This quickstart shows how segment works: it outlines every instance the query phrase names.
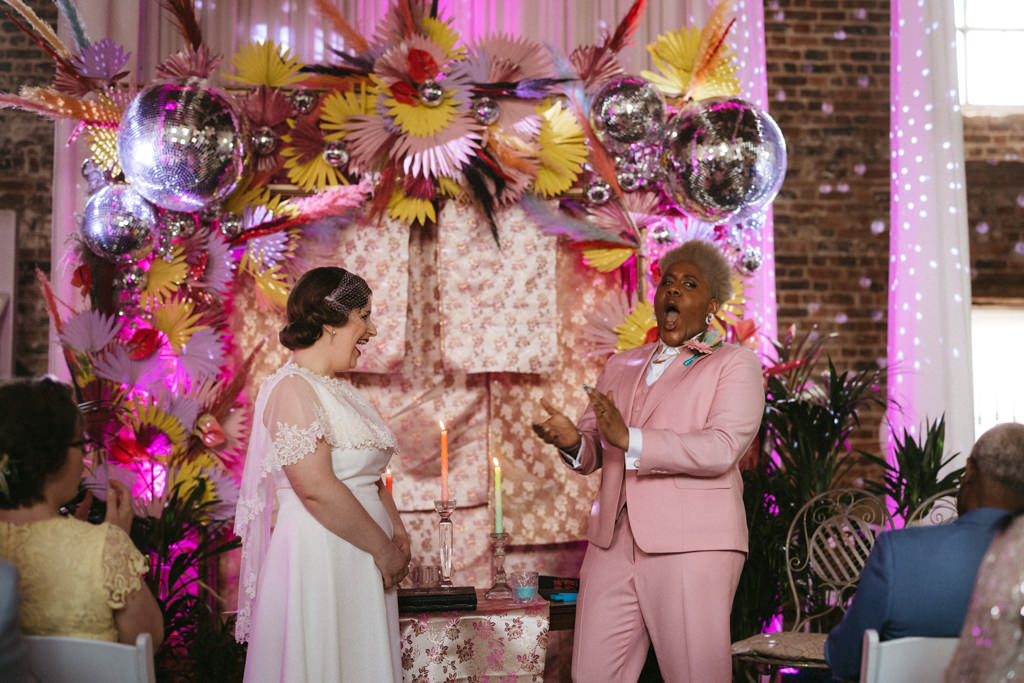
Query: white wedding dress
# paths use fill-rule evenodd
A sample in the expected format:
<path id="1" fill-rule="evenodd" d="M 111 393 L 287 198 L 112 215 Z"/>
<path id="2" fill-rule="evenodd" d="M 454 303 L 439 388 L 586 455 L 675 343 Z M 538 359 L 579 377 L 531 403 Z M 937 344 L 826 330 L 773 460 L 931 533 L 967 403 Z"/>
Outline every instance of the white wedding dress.
<path id="1" fill-rule="evenodd" d="M 256 403 L 253 427 L 236 516 L 236 531 L 243 540 L 236 638 L 249 641 L 245 672 L 245 683 L 267 682 L 282 683 L 368 683 L 401 681 L 396 590 L 385 590 L 372 556 L 330 532 L 311 516 L 290 486 L 281 466 L 295 463 L 313 451 L 321 438 L 331 446 L 333 473 L 346 484 L 374 520 L 391 536 L 393 527 L 379 496 L 377 481 L 397 447 L 396 439 L 367 398 L 348 383 L 315 374 L 290 362 L 262 384 Z M 267 398 L 278 388 L 270 407 Z"/>

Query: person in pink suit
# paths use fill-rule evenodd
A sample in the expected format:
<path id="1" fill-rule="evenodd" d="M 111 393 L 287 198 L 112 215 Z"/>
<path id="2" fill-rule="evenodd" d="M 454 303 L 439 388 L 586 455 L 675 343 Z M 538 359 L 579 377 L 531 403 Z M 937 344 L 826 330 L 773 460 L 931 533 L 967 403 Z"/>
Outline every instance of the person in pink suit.
<path id="1" fill-rule="evenodd" d="M 589 403 L 577 425 L 546 400 L 541 403 L 550 416 L 533 429 L 545 441 L 559 448 L 565 462 L 583 475 L 601 469 L 601 485 L 592 508 L 575 623 L 572 676 L 579 683 L 637 681 L 651 643 L 666 682 L 724 683 L 731 680 L 730 610 L 747 549 L 747 530 L 738 463 L 759 429 L 764 406 L 762 367 L 754 351 L 723 342 L 710 326 L 718 309 L 732 297 L 731 266 L 713 244 L 693 239 L 666 253 L 660 263 L 661 278 L 653 301 L 660 340 L 616 354 L 609 359 L 594 388 L 586 387 Z"/>

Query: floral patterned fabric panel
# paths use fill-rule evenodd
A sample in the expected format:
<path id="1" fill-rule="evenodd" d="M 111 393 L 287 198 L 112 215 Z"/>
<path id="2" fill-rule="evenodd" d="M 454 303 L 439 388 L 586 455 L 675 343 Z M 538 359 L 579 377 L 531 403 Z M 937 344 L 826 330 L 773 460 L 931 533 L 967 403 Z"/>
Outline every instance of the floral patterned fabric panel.
<path id="1" fill-rule="evenodd" d="M 540 683 L 543 679 L 548 637 L 549 615 L 547 602 L 531 605 L 516 605 L 508 601 L 481 601 L 478 611 L 470 613 L 442 612 L 403 616 L 400 620 L 401 657 L 404 681 L 430 683 L 485 680 Z"/>
<path id="2" fill-rule="evenodd" d="M 502 461 L 504 525 L 516 544 L 561 543 L 585 538 L 591 505 L 600 481 L 599 472 L 589 476 L 578 475 L 565 465 L 554 448 L 543 443 L 532 431 L 531 425 L 548 417 L 539 402 L 542 397 L 575 421 L 582 414 L 587 400 L 582 385 L 595 383 L 607 357 L 605 353 L 588 357 L 589 348 L 584 341 L 588 323 L 584 313 L 607 305 L 619 296 L 614 278 L 586 268 L 571 250 L 558 250 L 558 313 L 552 315 L 557 321 L 557 355 L 560 363 L 552 372 L 537 376 L 501 374 L 490 375 L 490 403 L 489 442 L 492 454 Z"/>
<path id="3" fill-rule="evenodd" d="M 408 248 L 409 226 L 388 218 L 380 222 L 364 218 L 341 229 L 332 228 L 329 238 L 323 241 L 307 238 L 291 264 L 295 269 L 293 281 L 305 271 L 317 266 L 339 266 L 363 276 L 373 291 L 373 318 L 378 330 L 377 336 L 365 347 L 359 361 L 359 371 L 369 373 L 384 373 L 392 371 L 401 364 L 405 351 L 406 316 L 409 285 Z M 278 333 L 286 322 L 285 310 L 267 307 L 255 287 L 247 286 L 235 288 L 232 305 L 235 313 L 228 319 L 240 353 L 247 354 L 262 340 L 264 345 L 255 358 L 248 384 L 250 397 L 255 398 L 260 383 L 284 364 L 292 352 L 278 342 Z"/>
<path id="4" fill-rule="evenodd" d="M 488 220 L 476 207 L 451 201 L 441 210 L 438 222 L 440 228 L 438 261 L 440 274 L 442 358 L 447 372 L 481 373 L 486 372 L 544 373 L 555 370 L 558 362 L 556 332 L 558 323 L 555 283 L 556 279 L 557 239 L 540 231 L 519 206 L 502 209 L 495 216 L 500 244 L 496 244 Z"/>

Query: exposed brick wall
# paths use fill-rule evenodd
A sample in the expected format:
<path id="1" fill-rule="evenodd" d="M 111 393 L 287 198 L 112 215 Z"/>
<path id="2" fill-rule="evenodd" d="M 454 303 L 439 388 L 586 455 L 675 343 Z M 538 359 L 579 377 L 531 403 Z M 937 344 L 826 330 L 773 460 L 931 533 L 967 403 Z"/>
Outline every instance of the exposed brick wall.
<path id="1" fill-rule="evenodd" d="M 787 138 L 789 162 L 786 180 L 774 207 L 779 330 L 795 323 L 800 331 L 817 326 L 821 333 L 840 333 L 827 347 L 839 369 L 860 369 L 886 356 L 889 189 L 889 0 L 874 0 L 855 3 L 815 0 L 768 0 L 764 3 L 769 109 Z M 876 452 L 881 409 L 866 414 L 852 446 Z"/>
<path id="2" fill-rule="evenodd" d="M 48 365 L 48 316 L 34 275 L 37 267 L 48 273 L 50 269 L 51 203 L 54 126 L 51 122 L 26 112 L 0 109 L 0 207 L 16 210 L 18 225 L 18 294 L 15 303 L 15 372 L 19 375 L 38 375 L 46 372 Z M 0 91 L 16 92 L 21 85 L 48 85 L 53 78 L 53 63 L 39 47 L 7 20 L 5 14 L 0 26 Z M 28 4 L 46 22 L 55 25 L 58 10 L 51 0 L 28 0 Z"/>

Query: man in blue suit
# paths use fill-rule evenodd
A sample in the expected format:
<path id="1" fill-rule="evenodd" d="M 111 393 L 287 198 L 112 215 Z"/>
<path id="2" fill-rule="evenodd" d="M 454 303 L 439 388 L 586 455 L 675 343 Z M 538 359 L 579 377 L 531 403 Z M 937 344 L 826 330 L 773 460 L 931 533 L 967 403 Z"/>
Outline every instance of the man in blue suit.
<path id="1" fill-rule="evenodd" d="M 854 680 L 859 677 L 863 634 L 867 628 L 877 629 L 882 640 L 909 636 L 956 637 L 960 633 L 981 560 L 992 539 L 1013 511 L 1024 509 L 1024 425 L 1006 422 L 985 432 L 972 448 L 957 498 L 958 520 L 946 525 L 902 529 L 881 534 L 868 557 L 855 596 L 841 623 L 830 631 L 825 648 L 826 659 L 836 676 Z"/>

